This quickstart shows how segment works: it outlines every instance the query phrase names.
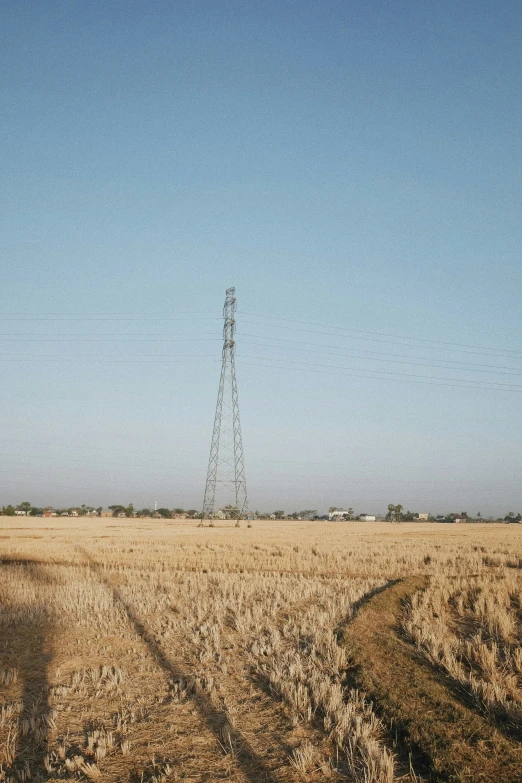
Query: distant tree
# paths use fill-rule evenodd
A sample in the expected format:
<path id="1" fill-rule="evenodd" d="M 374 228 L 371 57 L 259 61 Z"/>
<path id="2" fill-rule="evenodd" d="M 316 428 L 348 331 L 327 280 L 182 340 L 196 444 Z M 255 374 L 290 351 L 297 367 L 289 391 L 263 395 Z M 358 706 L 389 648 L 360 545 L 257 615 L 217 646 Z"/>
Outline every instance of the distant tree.
<path id="1" fill-rule="evenodd" d="M 124 512 L 126 517 L 129 518 L 133 516 L 134 511 L 134 507 L 132 503 L 129 503 L 127 507 L 125 507 Z"/>
<path id="2" fill-rule="evenodd" d="M 157 513 L 162 517 L 165 518 L 172 518 L 172 512 L 167 508 L 161 508 L 157 509 Z"/>
<path id="3" fill-rule="evenodd" d="M 285 515 L 285 511 L 283 510 L 277 510 L 273 512 L 273 513 L 277 520 L 278 519 L 282 519 Z"/>
<path id="4" fill-rule="evenodd" d="M 186 512 L 189 516 L 196 517 L 197 511 L 193 509 L 191 509 Z"/>
<path id="5" fill-rule="evenodd" d="M 24 501 L 19 505 L 19 509 L 26 512 L 27 513 L 29 513 L 30 509 L 31 509 L 32 505 L 30 502 Z"/>
<path id="6" fill-rule="evenodd" d="M 334 506 L 330 507 L 329 508 L 329 514 L 330 514 L 338 510 L 337 507 L 332 507 Z"/>
<path id="7" fill-rule="evenodd" d="M 348 508 L 347 512 L 349 516 L 349 519 L 352 519 L 354 513 L 354 509 L 352 508 Z"/>
<path id="8" fill-rule="evenodd" d="M 395 507 L 394 505 L 390 503 L 387 508 L 388 508 L 388 513 L 385 517 L 391 521 L 393 521 L 395 517 Z"/>
<path id="9" fill-rule="evenodd" d="M 36 516 L 43 513 L 43 509 L 36 507 L 31 507 L 30 514 L 32 516 Z"/>
<path id="10" fill-rule="evenodd" d="M 399 504 L 394 507 L 395 514 L 397 521 L 400 521 L 401 517 L 402 509 L 403 511 L 403 506 L 400 504 Z"/>
<path id="11" fill-rule="evenodd" d="M 476 513 L 478 514 L 476 515 L 477 519 L 481 519 L 481 513 L 480 511 Z"/>
<path id="12" fill-rule="evenodd" d="M 100 515 L 103 509 L 103 507 L 101 506 L 95 509 L 98 514 L 99 515 Z"/>
<path id="13" fill-rule="evenodd" d="M 149 517 L 151 516 L 151 512 L 150 509 L 142 509 L 137 511 L 137 515 L 140 517 Z"/>
<path id="14" fill-rule="evenodd" d="M 113 517 L 117 517 L 119 513 L 125 513 L 125 508 L 123 505 L 119 504 L 113 504 L 115 505 L 111 505 L 108 507 L 113 513 Z"/>
<path id="15" fill-rule="evenodd" d="M 174 513 L 178 514 L 182 514 L 185 513 L 185 510 L 181 508 L 176 508 L 175 510 L 174 508 Z"/>
<path id="16" fill-rule="evenodd" d="M 14 516 L 15 514 L 15 509 L 10 503 L 8 506 L 4 507 L 3 512 L 4 516 Z"/>

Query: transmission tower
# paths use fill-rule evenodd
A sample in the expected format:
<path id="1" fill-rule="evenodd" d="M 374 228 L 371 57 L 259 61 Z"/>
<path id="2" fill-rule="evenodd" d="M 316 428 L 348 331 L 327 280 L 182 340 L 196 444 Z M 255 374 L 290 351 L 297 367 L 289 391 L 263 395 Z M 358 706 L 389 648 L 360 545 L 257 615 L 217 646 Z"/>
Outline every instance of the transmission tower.
<path id="1" fill-rule="evenodd" d="M 224 509 L 230 516 L 238 520 L 248 515 L 248 503 L 240 420 L 235 364 L 235 314 L 237 307 L 235 288 L 228 288 L 226 292 L 226 297 L 223 312 L 224 318 L 222 360 L 222 365 L 211 446 L 203 506 L 203 519 L 208 518 L 212 521 L 217 510 L 216 506 L 228 499 L 228 505 Z"/>

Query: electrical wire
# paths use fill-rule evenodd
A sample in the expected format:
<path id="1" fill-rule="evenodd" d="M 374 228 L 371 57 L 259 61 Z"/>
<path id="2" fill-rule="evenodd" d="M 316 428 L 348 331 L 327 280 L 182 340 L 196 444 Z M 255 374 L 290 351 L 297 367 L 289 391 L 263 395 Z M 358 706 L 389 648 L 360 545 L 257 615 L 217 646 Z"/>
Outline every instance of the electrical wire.
<path id="1" fill-rule="evenodd" d="M 91 357 L 93 356 L 77 357 L 43 356 L 38 357 L 22 355 L 9 355 L 9 359 L 0 357 L 0 362 L 41 362 L 54 361 L 70 363 L 81 363 L 85 362 L 104 363 L 173 363 L 185 361 L 185 359 L 196 360 L 201 360 L 213 362 L 221 362 L 221 359 L 216 359 L 215 356 L 202 356 L 166 355 L 145 354 L 131 356 L 127 358 L 111 357 Z"/>
<path id="2" fill-rule="evenodd" d="M 257 343 L 248 341 L 242 344 L 264 347 L 275 348 L 281 348 L 282 350 L 303 351 L 310 353 L 343 358 L 355 358 L 364 361 L 389 362 L 395 364 L 403 364 L 411 366 L 423 366 L 435 369 L 448 369 L 453 370 L 457 369 L 465 372 L 482 373 L 487 373 L 501 375 L 508 375 L 522 377 L 522 368 L 520 372 L 506 372 L 495 369 L 467 369 L 464 363 L 459 363 L 459 367 L 453 367 L 445 365 L 435 364 L 415 360 L 405 361 L 392 359 L 367 357 L 336 353 L 325 351 L 317 351 L 309 349 L 303 349 L 286 346 L 275 346 L 265 343 Z M 492 367 L 489 365 L 478 365 L 480 367 Z M 440 360 L 441 362 L 446 360 Z"/>
<path id="3" fill-rule="evenodd" d="M 358 368 L 342 367 L 338 367 L 339 371 L 348 370 L 351 372 L 329 372 L 325 369 L 319 370 L 314 370 L 307 367 L 297 369 L 308 372 L 325 375 L 350 378 L 357 377 L 385 381 L 396 381 L 407 383 L 436 386 L 442 386 L 465 389 L 472 389 L 484 391 L 492 391 L 522 393 L 522 389 L 514 388 L 509 388 L 509 384 L 504 388 L 493 387 L 489 386 L 471 385 L 473 383 L 477 384 L 481 382 L 458 381 L 449 383 L 445 381 L 441 383 L 437 378 L 435 383 L 430 380 L 413 380 L 409 378 L 406 379 L 402 377 L 380 378 L 373 375 L 368 375 L 369 372 L 381 372 L 377 371 L 361 370 Z M 260 367 L 282 370 L 288 369 L 280 365 L 264 364 L 248 361 L 251 358 L 257 358 L 264 361 L 274 361 L 271 356 L 268 360 L 264 357 L 247 357 L 237 354 L 242 359 L 247 359 L 247 361 L 242 361 L 242 364 Z M 314 365 L 331 369 L 335 366 L 329 365 Z M 413 376 L 420 378 L 429 378 L 429 376 Z M 394 376 L 403 375 L 407 374 L 393 373 Z"/>
<path id="4" fill-rule="evenodd" d="M 50 321 L 57 322 L 69 322 L 71 321 L 94 322 L 100 321 L 105 322 L 114 322 L 123 321 L 127 322 L 168 321 L 182 321 L 186 320 L 193 321 L 192 317 L 174 317 L 157 315 L 153 316 L 148 315 L 127 317 L 116 316 L 114 317 L 109 315 L 104 317 L 76 316 L 11 316 L 7 317 L 2 313 L 0 316 L 0 320 L 5 320 L 8 322 L 26 322 L 31 321 L 46 322 Z M 197 313 L 203 320 L 223 320 L 218 316 L 205 316 Z"/>
<path id="5" fill-rule="evenodd" d="M 522 354 L 516 354 L 510 355 L 490 353 L 482 351 L 451 348 L 439 346 L 415 345 L 411 343 L 389 340 L 373 337 L 365 337 L 358 335 L 343 335 L 330 331 L 320 331 L 305 329 L 299 329 L 296 327 L 285 327 L 290 329 L 302 332 L 344 339 L 359 340 L 367 342 L 374 342 L 387 345 L 399 345 L 411 348 L 420 348 L 426 350 L 448 351 L 447 352 L 494 357 L 517 360 L 522 358 Z M 241 323 L 247 323 L 257 326 L 263 325 L 258 322 L 252 321 L 244 321 Z M 271 328 L 279 328 L 275 325 L 270 325 Z"/>
<path id="6" fill-rule="evenodd" d="M 223 337 L 185 337 L 184 335 L 154 336 L 128 337 L 124 335 L 108 337 L 106 335 L 90 337 L 68 336 L 58 337 L 54 336 L 50 337 L 43 337 L 39 336 L 35 338 L 15 335 L 5 336 L 0 335 L 0 342 L 56 342 L 60 343 L 73 342 L 176 342 L 199 341 L 223 341 Z"/>
<path id="7" fill-rule="evenodd" d="M 329 325 L 319 323 L 262 314 L 238 310 L 239 313 L 251 316 L 296 323 L 304 325 L 318 326 L 325 328 L 358 333 L 404 340 L 412 340 L 431 343 L 438 345 L 453 346 L 467 348 L 475 348 L 492 352 L 515 353 L 510 349 L 503 349 L 459 343 L 455 343 L 427 338 L 410 337 L 403 335 L 396 335 L 388 333 L 384 333 L 355 329 L 348 327 Z"/>
<path id="8" fill-rule="evenodd" d="M 494 369 L 507 370 L 518 369 L 520 368 L 512 367 L 459 361 L 446 358 L 437 359 L 436 357 L 414 356 L 406 354 L 385 353 L 381 351 L 374 351 L 355 348 L 351 349 L 336 345 L 328 345 L 320 343 L 297 340 L 292 340 L 288 338 L 276 337 L 271 337 L 267 335 L 259 335 L 255 334 L 238 332 L 236 336 L 245 337 L 252 337 L 262 339 L 276 340 L 283 342 L 289 342 L 293 344 L 312 346 L 314 348 L 335 348 L 339 350 L 359 351 L 365 354 L 370 354 L 371 357 L 376 356 L 406 358 L 429 361 L 442 362 L 470 367 L 481 367 Z M 267 346 L 268 347 L 284 348 L 287 346 Z M 511 357 L 503 357 L 509 360 L 516 360 Z M 357 356 L 353 358 L 367 358 Z M 417 348 L 421 346 L 408 346 Z"/>
<path id="9" fill-rule="evenodd" d="M 508 386 L 522 389 L 522 384 L 507 383 L 490 381 L 482 381 L 453 378 L 449 378 L 434 376 L 428 376 L 406 373 L 396 373 L 392 371 L 384 370 L 372 370 L 356 367 L 343 367 L 335 365 L 325 365 L 317 363 L 305 362 L 301 360 L 277 359 L 274 357 L 247 357 L 271 361 L 287 362 L 293 364 L 304 364 L 308 366 L 321 367 L 325 367 L 331 369 L 354 370 L 377 374 L 396 375 L 408 377 L 429 379 L 468 383 L 483 384 L 487 386 Z"/>

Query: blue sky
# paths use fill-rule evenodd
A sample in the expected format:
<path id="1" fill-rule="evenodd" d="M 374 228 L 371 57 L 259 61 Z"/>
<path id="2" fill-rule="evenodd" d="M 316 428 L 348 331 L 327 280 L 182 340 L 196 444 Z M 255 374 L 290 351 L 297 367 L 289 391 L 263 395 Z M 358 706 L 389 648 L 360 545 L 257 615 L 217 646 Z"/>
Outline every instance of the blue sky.
<path id="1" fill-rule="evenodd" d="M 390 501 L 417 510 L 494 513 L 522 509 L 520 476 L 521 308 L 521 11 L 519 3 L 425 2 L 47 2 L 2 3 L 0 246 L 2 265 L 1 355 L 2 451 L 0 502 L 123 503 L 201 506 L 219 372 L 221 312 L 225 289 L 235 284 L 238 297 L 238 373 L 247 476 L 253 508 L 324 508 L 336 504 L 379 513 Z"/>

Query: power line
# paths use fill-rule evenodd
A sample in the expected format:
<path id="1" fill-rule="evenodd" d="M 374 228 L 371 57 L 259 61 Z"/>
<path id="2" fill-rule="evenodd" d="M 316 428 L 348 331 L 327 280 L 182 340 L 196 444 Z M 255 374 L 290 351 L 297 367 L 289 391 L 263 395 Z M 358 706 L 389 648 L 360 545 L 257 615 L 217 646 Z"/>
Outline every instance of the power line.
<path id="1" fill-rule="evenodd" d="M 298 323 L 304 325 L 318 326 L 327 329 L 332 329 L 361 334 L 367 334 L 376 336 L 387 337 L 394 339 L 411 340 L 419 342 L 426 342 L 441 345 L 468 348 L 475 348 L 492 352 L 515 353 L 510 349 L 505 349 L 493 348 L 468 344 L 456 343 L 425 338 L 411 337 L 404 335 L 397 335 L 386 333 L 374 332 L 367 330 L 362 330 L 332 325 L 327 325 L 319 323 L 262 314 L 243 311 L 238 311 L 243 314 L 252 316 L 277 320 L 281 320 L 287 322 Z"/>
<path id="2" fill-rule="evenodd" d="M 317 374 L 351 378 L 356 377 L 385 381 L 395 381 L 407 383 L 436 386 L 443 386 L 464 389 L 472 389 L 484 391 L 492 391 L 522 393 L 522 389 L 503 387 L 499 388 L 489 386 L 471 385 L 471 383 L 477 384 L 482 382 L 469 382 L 465 380 L 454 382 L 433 382 L 430 380 L 413 380 L 402 377 L 380 378 L 373 375 L 367 375 L 371 372 L 380 372 L 384 373 L 384 371 L 378 371 L 360 370 L 360 368 L 338 367 L 339 370 L 349 370 L 349 373 L 343 372 L 329 372 L 325 370 L 315 370 L 306 368 L 294 368 L 293 371 L 300 370 Z M 258 362 L 242 361 L 242 364 L 265 368 L 282 370 L 288 369 L 280 365 L 262 364 Z M 275 361 L 271 358 L 267 359 L 264 357 L 247 357 L 237 354 L 242 359 L 250 359 L 252 358 L 264 361 Z M 333 368 L 336 366 L 330 365 L 313 365 L 316 366 Z M 407 374 L 393 373 L 394 377 Z M 429 378 L 429 376 L 413 376 L 421 378 Z M 446 379 L 451 381 L 454 379 Z"/>
<path id="3" fill-rule="evenodd" d="M 247 342 L 243 345 L 251 345 L 263 347 L 278 348 L 284 350 L 301 351 L 328 356 L 335 356 L 341 358 L 356 358 L 365 361 L 387 362 L 395 364 L 403 364 L 412 366 L 423 366 L 435 369 L 448 369 L 452 370 L 457 369 L 467 372 L 482 373 L 488 373 L 500 375 L 510 375 L 519 377 L 522 376 L 522 368 L 520 372 L 505 372 L 494 369 L 467 369 L 464 363 L 456 363 L 461 366 L 455 367 L 449 367 L 444 365 L 427 363 L 428 362 L 416 361 L 414 357 L 409 361 L 405 361 L 392 359 L 357 356 L 351 356 L 351 355 L 306 349 L 295 348 L 288 346 L 274 346 L 264 343 Z M 488 367 L 488 365 L 478 365 L 480 367 Z M 473 367 L 477 365 L 469 365 Z"/>
<path id="4" fill-rule="evenodd" d="M 46 322 L 50 321 L 57 322 L 81 321 L 86 323 L 99 321 L 104 322 L 117 322 L 121 321 L 128 322 L 169 321 L 177 321 L 194 320 L 190 317 L 150 316 L 151 315 L 144 316 L 124 317 L 118 316 L 96 317 L 85 316 L 81 317 L 75 316 L 19 316 L 5 317 L 5 314 L 1 314 L 0 319 L 9 322 L 26 322 L 31 321 Z M 217 317 L 213 316 L 205 316 L 198 313 L 203 320 L 221 320 Z"/>
<path id="5" fill-rule="evenodd" d="M 378 374 L 395 375 L 408 377 L 449 381 L 466 383 L 471 382 L 477 384 L 483 384 L 486 386 L 507 386 L 522 389 L 522 384 L 496 382 L 492 381 L 480 381 L 455 378 L 447 378 L 435 376 L 429 376 L 407 373 L 396 373 L 392 371 L 382 370 L 368 370 L 364 368 L 342 367 L 335 365 L 325 365 L 316 363 L 306 362 L 300 360 L 278 359 L 274 357 L 247 357 L 271 361 L 287 362 L 293 364 L 303 364 L 318 367 L 324 367 L 332 369 L 352 370 L 361 370 L 365 372 Z"/>
<path id="6" fill-rule="evenodd" d="M 192 360 L 201 360 L 213 362 L 220 362 L 213 356 L 183 356 L 180 362 L 181 357 L 174 358 L 175 355 L 159 355 L 149 354 L 134 356 L 128 358 L 110 357 L 90 357 L 92 356 L 80 357 L 40 356 L 41 357 L 19 355 L 21 356 L 9 356 L 9 358 L 2 358 L 0 355 L 0 362 L 51 362 L 55 361 L 69 363 L 84 363 L 82 362 L 107 363 L 181 363 L 187 359 Z"/>
<path id="7" fill-rule="evenodd" d="M 344 335 L 329 331 L 319 331 L 299 328 L 297 327 L 284 327 L 286 328 L 303 332 L 342 339 L 361 340 L 367 342 L 375 342 L 387 345 L 400 345 L 411 348 L 420 348 L 426 350 L 448 351 L 447 352 L 494 357 L 498 355 L 497 354 L 474 350 L 472 351 L 461 349 L 438 346 L 416 345 L 399 341 L 385 340 L 381 338 L 371 337 L 365 337 L 358 335 Z M 499 354 L 499 358 L 516 360 L 522 358 L 522 354 L 518 354 L 510 356 Z M 249 323 L 256 326 L 263 325 L 258 322 L 252 321 L 243 321 L 243 323 Z M 271 328 L 277 328 L 276 325 L 270 325 Z"/>
<path id="8" fill-rule="evenodd" d="M 44 337 L 39 336 L 35 338 L 24 335 L 0 335 L 0 342 L 41 342 L 72 343 L 76 342 L 109 343 L 121 342 L 128 343 L 210 341 L 219 341 L 221 338 L 209 337 L 185 337 L 181 335 L 145 335 L 139 336 L 97 335 L 93 337 L 78 336 Z M 418 357 L 401 354 L 387 353 L 375 351 L 363 351 L 363 353 L 372 355 L 368 357 L 355 354 L 354 358 L 359 358 L 363 360 L 370 360 L 373 356 L 386 358 L 374 360 L 394 363 L 433 367 L 444 366 L 440 363 L 452 364 L 463 368 L 488 368 L 484 370 L 472 370 L 479 372 L 494 372 L 504 370 L 512 370 L 517 368 L 477 363 L 471 363 L 448 359 L 438 359 L 431 357 Z M 349 357 L 349 355 L 340 353 L 329 353 L 325 351 L 317 351 L 312 348 L 331 348 L 343 350 L 342 346 L 321 344 L 264 335 L 244 333 L 243 336 L 287 342 L 313 347 L 307 351 L 311 353 L 323 353 L 327 355 Z M 245 344 L 291 350 L 305 350 L 284 346 L 272 346 L 266 343 L 250 343 Z M 407 362 L 397 361 L 386 357 L 395 357 L 411 360 Z M 508 372 L 498 374 L 522 375 L 522 367 L 520 373 Z M 358 349 L 345 349 L 352 353 Z M 438 364 L 425 364 L 425 362 L 438 362 Z"/>
<path id="9" fill-rule="evenodd" d="M 161 336 L 143 336 L 139 337 L 135 336 L 130 337 L 124 336 L 113 336 L 109 337 L 105 336 L 84 337 L 66 335 L 62 337 L 42 337 L 40 334 L 37 338 L 15 335 L 6 336 L 0 335 L 0 342 L 55 342 L 60 343 L 79 342 L 162 342 L 213 341 L 219 341 L 219 338 L 211 337 L 198 337 L 190 338 L 183 335 L 171 335 L 167 337 Z"/>
<path id="10" fill-rule="evenodd" d="M 449 348 L 442 346 L 417 345 L 398 341 L 386 340 L 374 337 L 363 337 L 359 335 L 344 335 L 329 331 L 319 331 L 299 328 L 297 327 L 283 327 L 289 329 L 314 334 L 342 339 L 361 340 L 367 342 L 375 342 L 386 345 L 399 345 L 411 348 L 418 348 L 426 350 L 446 351 L 448 352 L 492 357 L 496 357 L 511 360 L 517 360 L 522 359 L 522 354 L 514 354 L 510 356 L 502 354 L 489 353 L 482 351 L 472 351 L 454 348 Z M 249 323 L 256 326 L 261 326 L 260 322 L 252 321 L 243 321 L 243 323 Z M 270 325 L 270 328 L 277 328 L 276 325 Z"/>
<path id="11" fill-rule="evenodd" d="M 482 367 L 494 369 L 501 369 L 510 370 L 519 368 L 486 364 L 465 362 L 444 358 L 438 359 L 435 357 L 412 356 L 405 354 L 385 353 L 381 351 L 373 351 L 356 348 L 351 349 L 336 345 L 327 345 L 320 343 L 297 340 L 292 340 L 288 338 L 276 337 L 271 337 L 267 335 L 261 335 L 246 333 L 239 333 L 239 336 L 250 337 L 288 342 L 294 344 L 305 345 L 320 348 L 335 348 L 341 350 L 357 351 L 374 356 L 409 358 L 416 360 L 422 360 L 440 362 L 444 362 L 448 364 L 454 364 L 473 367 Z M 285 348 L 287 346 L 268 346 L 266 347 Z M 514 357 L 503 357 L 514 361 Z M 417 348 L 422 346 L 409 346 Z M 357 356 L 356 358 L 367 358 Z"/>

